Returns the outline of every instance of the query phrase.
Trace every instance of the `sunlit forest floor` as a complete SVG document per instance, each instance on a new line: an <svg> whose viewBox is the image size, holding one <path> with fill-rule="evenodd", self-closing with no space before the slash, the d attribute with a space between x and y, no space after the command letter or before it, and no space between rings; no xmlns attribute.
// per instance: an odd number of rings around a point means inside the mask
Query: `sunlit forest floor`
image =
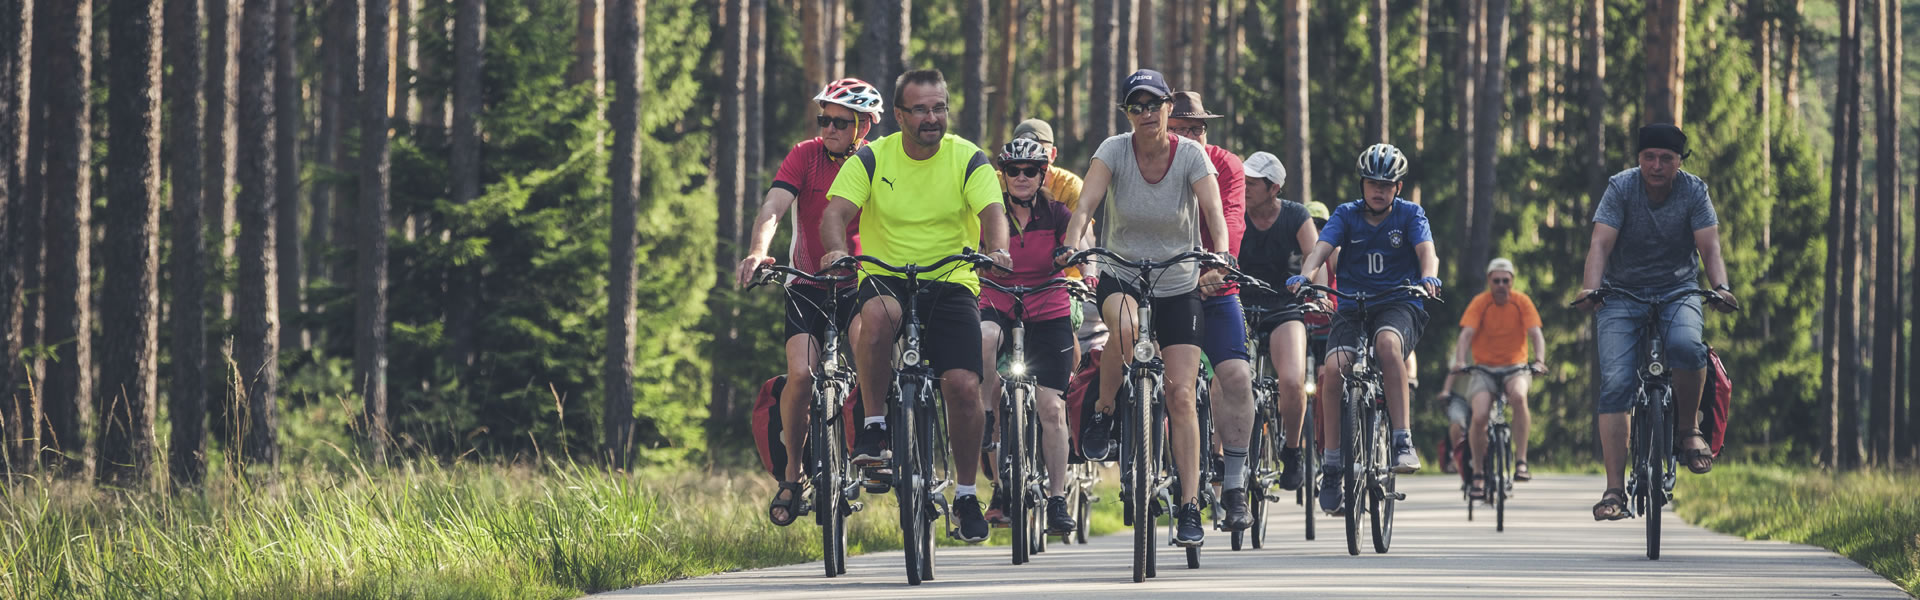
<svg viewBox="0 0 1920 600"><path fill-rule="evenodd" d="M1809 544L1831 549L1894 581L1911 594L1920 595L1920 494L1920 471L1834 473L1777 467L1722 464L1709 475L1686 478L1675 510L1688 521L1719 531L1756 539L1770 539Z"/></svg>
<svg viewBox="0 0 1920 600"><path fill-rule="evenodd" d="M78 483L26 481L0 489L0 598L573 598L585 593L730 570L820 560L818 531L807 516L786 529L771 525L764 514L774 487L764 472L611 474L591 467L551 464L544 468L472 463L445 465L412 463L382 472L301 472L267 484L232 475L213 478L202 495L166 495L104 490ZM867 497L868 509L850 519L850 549L856 553L899 548L891 497ZM1121 528L1115 502L1097 503L1093 531L1101 534ZM997 529L992 543L1006 544L1007 531Z"/></svg>

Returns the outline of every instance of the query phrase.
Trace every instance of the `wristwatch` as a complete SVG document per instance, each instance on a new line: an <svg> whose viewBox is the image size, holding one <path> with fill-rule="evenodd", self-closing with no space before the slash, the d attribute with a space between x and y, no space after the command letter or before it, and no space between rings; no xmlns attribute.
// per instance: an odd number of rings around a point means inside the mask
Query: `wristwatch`
<svg viewBox="0 0 1920 600"><path fill-rule="evenodd" d="M1712 290L1717 292L1724 291L1731 294L1733 290L1726 284L1722 283L1714 286Z"/></svg>

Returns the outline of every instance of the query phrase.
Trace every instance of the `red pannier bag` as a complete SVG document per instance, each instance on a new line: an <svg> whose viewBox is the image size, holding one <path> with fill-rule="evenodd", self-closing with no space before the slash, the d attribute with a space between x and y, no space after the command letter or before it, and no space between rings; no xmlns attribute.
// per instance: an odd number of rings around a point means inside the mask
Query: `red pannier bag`
<svg viewBox="0 0 1920 600"><path fill-rule="evenodd" d="M1083 423L1090 419L1093 407L1096 402L1099 387L1098 366L1102 350L1093 350L1084 354L1082 363L1070 379L1064 398L1069 426L1069 454L1072 462L1085 462L1080 450L1080 442Z"/></svg>
<svg viewBox="0 0 1920 600"><path fill-rule="evenodd" d="M1713 455L1717 458L1721 453L1730 424L1731 388L1732 382L1722 361L1715 350L1709 344L1708 349L1709 365L1706 384L1703 390L1700 406L1701 415L1700 428L1706 438Z"/></svg>
<svg viewBox="0 0 1920 600"><path fill-rule="evenodd" d="M780 435L784 428L779 408L780 399L786 382L786 375L781 375L769 379L761 385L751 416L751 430L763 468L778 481L783 479L788 456ZM847 451L851 452L854 437L864 417L865 410L860 400L858 385L851 387L851 391L843 407L842 420L845 426Z"/></svg>

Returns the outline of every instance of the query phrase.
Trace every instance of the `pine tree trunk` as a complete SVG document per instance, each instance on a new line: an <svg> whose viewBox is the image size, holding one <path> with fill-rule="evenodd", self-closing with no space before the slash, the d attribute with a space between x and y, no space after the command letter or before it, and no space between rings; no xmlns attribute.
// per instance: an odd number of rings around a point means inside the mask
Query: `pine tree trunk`
<svg viewBox="0 0 1920 600"><path fill-rule="evenodd" d="M168 270L171 288L168 387L170 435L168 465L173 489L197 488L205 476L207 389L203 370L206 354L206 260L204 223L202 214L204 122L207 102L201 92L205 76L204 44L201 34L204 23L204 0L168 0L164 25L169 66L166 92L171 110L167 134L172 150L168 155L171 198L171 235Z"/></svg>
<svg viewBox="0 0 1920 600"><path fill-rule="evenodd" d="M0 40L8 40L0 59L0 137L5 138L0 144L0 233L6 237L0 241L0 327L5 327L0 353L0 478L27 471L32 458L29 444L37 424L37 396L26 392L27 372L18 358L23 345L28 344L24 279L27 270L40 268L39 247L26 244L29 229L37 232L44 226L28 217L38 215L37 198L25 193L28 163L27 110L31 80L33 0L9 1L0 12Z"/></svg>
<svg viewBox="0 0 1920 600"><path fill-rule="evenodd" d="M395 41L393 48L395 55L391 57L394 105L391 116L392 124L396 132L411 134L413 121L418 117L418 104L412 82L418 57L417 44L413 31L419 8L417 0L394 0L395 4L393 25Z"/></svg>
<svg viewBox="0 0 1920 600"><path fill-rule="evenodd" d="M1482 289L1485 272L1480 266L1488 263L1492 253L1494 223L1496 219L1495 198L1500 191L1497 165L1506 97L1506 66L1509 0L1487 0L1486 5L1486 56L1477 101L1474 175L1473 218L1465 265L1455 273L1462 290Z"/></svg>
<svg viewBox="0 0 1920 600"><path fill-rule="evenodd" d="M1117 57L1116 48L1118 31L1116 4L1121 0L1092 0L1092 21L1088 75L1089 88L1086 138L1083 146L1094 147L1113 135Z"/></svg>
<svg viewBox="0 0 1920 600"><path fill-rule="evenodd" d="M1115 47L1117 72L1116 77L1123 78L1129 73L1142 68L1138 62L1135 48L1137 44L1139 27L1138 22L1138 0L1115 0L1116 4L1117 29ZM1126 120L1122 117L1115 117L1116 134L1126 127ZM1127 98L1118 98L1115 103L1124 102Z"/></svg>
<svg viewBox="0 0 1920 600"><path fill-rule="evenodd" d="M203 222L209 235L205 241L209 278L206 288L208 313L207 340L204 372L208 391L209 426L212 439L222 445L224 452L237 453L238 447L234 434L239 428L239 396L233 359L233 275L235 208L234 202L237 112L237 56L240 43L236 0L207 0L207 107L205 131ZM327 221L317 220L321 227Z"/></svg>
<svg viewBox="0 0 1920 600"><path fill-rule="evenodd" d="M847 9L843 0L823 0L824 40L826 46L824 51L827 74L827 79L831 80L851 76L846 62L844 33Z"/></svg>
<svg viewBox="0 0 1920 600"><path fill-rule="evenodd" d="M1456 118L1458 123L1455 136L1459 143L1457 180L1459 186L1458 197L1466 205L1458 212L1457 231L1471 232L1477 216L1475 177L1477 173L1475 166L1476 121L1479 111L1477 101L1480 67L1485 55L1483 41L1485 0L1463 0L1456 30L1463 32L1454 79L1458 88ZM1472 264L1471 256L1465 256L1463 265L1457 265L1456 272L1462 274L1482 267Z"/></svg>
<svg viewBox="0 0 1920 600"><path fill-rule="evenodd" d="M1082 61L1080 37L1079 0L1063 0L1065 12L1063 17L1064 43L1067 49L1064 54L1065 66L1064 77L1069 80L1063 87L1062 118L1063 123L1056 125L1056 147L1084 148L1085 127L1081 110L1082 88L1091 78L1082 73Z"/></svg>
<svg viewBox="0 0 1920 600"><path fill-rule="evenodd" d="M47 450L47 463L56 474L78 475L92 467L86 453L93 392L90 244L91 196L89 192L92 138L89 118L92 23L91 0L51 3L48 35L50 56L47 148L46 153L47 267L46 339L57 346L54 360L49 362L43 399L47 428L40 445Z"/></svg>
<svg viewBox="0 0 1920 600"><path fill-rule="evenodd" d="M962 72L963 106L958 125L958 134L964 138L984 145L989 112L987 94L986 30L989 13L989 0L964 0L963 35L963 63Z"/></svg>
<svg viewBox="0 0 1920 600"><path fill-rule="evenodd" d="M717 154L714 171L719 207L715 260L720 274L729 273L739 250L737 244L748 193L747 187L748 69L749 35L752 24L747 0L722 0L721 20L722 73L717 92L721 102L716 138ZM715 371L709 404L709 418L717 424L730 420L735 391L723 375ZM880 48L887 42L884 2L869 3L862 27L861 47ZM730 355L737 340L737 330L730 325L738 319L731 318L738 307L718 303L713 310L726 312L721 317L726 324L715 336L713 348L716 358ZM875 74L884 74L889 67L884 52L863 52L862 71L868 73L867 80L877 86L890 86L893 80L888 76L884 85L875 79ZM891 104L891 92L885 94Z"/></svg>
<svg viewBox="0 0 1920 600"><path fill-rule="evenodd" d="M358 52L354 38L353 14L358 11L358 2L353 0L335 0L329 4L324 14L320 37L322 69L319 78L318 123L314 133L315 161L330 170L341 171L343 137L346 133L344 118L350 112L346 107L350 93L346 88L349 76L347 72L358 68L354 62ZM303 269L312 277L333 279L337 284L339 273L328 273L324 270L330 265L323 250L336 245L346 245L347 241L331 238L333 197L345 195L338 191L339 185L317 180L310 191L311 214L307 239L310 251Z"/></svg>
<svg viewBox="0 0 1920 600"><path fill-rule="evenodd" d="M1842 272L1848 251L1845 242L1847 238L1845 174L1848 161L1848 136L1855 126L1847 109L1847 97L1855 80L1845 75L1858 67L1850 64L1851 54L1847 47L1853 7L1857 6L1853 0L1841 0L1838 4L1841 27L1836 56L1838 77L1832 131L1835 142L1832 160L1827 238L1826 280L1824 288L1822 350L1822 399L1829 409L1828 445L1825 452L1829 467L1842 468L1850 466L1844 443L1852 397L1845 383L1851 375L1851 366L1842 359L1842 350L1851 340L1851 307L1843 304L1851 299L1850 285Z"/></svg>
<svg viewBox="0 0 1920 600"><path fill-rule="evenodd" d="M46 161L47 115L47 97L51 87L50 56L54 37L50 33L52 9L42 5L33 7L31 14L22 14L20 42L27 72L22 74L27 86L26 112L20 116L25 134L24 159L13 188L22 191L9 199L17 209L9 220L12 227L22 233L16 238L23 249L17 256L21 263L20 288L23 292L19 337L22 348L44 345L47 263L45 259L46 219L44 166ZM31 472L41 465L37 446L39 437L47 428L44 401L44 359L26 358L14 371L21 380L19 395L25 400L19 409L22 428L18 439L22 453L14 458L22 470Z"/></svg>
<svg viewBox="0 0 1920 600"><path fill-rule="evenodd" d="M1417 70L1415 78L1415 84L1417 98L1410 136L1413 160L1425 162L1426 136L1426 107L1428 100L1429 39L1432 34L1430 27L1431 12L1430 0L1419 0L1417 8L1417 30L1416 50ZM1421 204L1423 200L1422 185L1417 179L1408 185L1407 198L1415 204Z"/></svg>
<svg viewBox="0 0 1920 600"><path fill-rule="evenodd" d="M889 4L888 13L887 43L882 46L889 66L888 86L887 91L891 99L893 80L911 68L911 44L913 32L911 25L911 0L898 0Z"/></svg>
<svg viewBox="0 0 1920 600"><path fill-rule="evenodd" d="M415 126L418 132L417 137L423 150L435 154L447 152L448 114L449 95L444 87L437 91L430 91L425 88L416 89L420 114ZM447 22L444 18L427 18L442 13L433 9L438 5L442 5L446 0L410 0L416 4L420 18L415 19L415 39L430 38L444 38L448 35ZM433 52L417 52L413 70L417 73L444 73L441 54Z"/></svg>
<svg viewBox="0 0 1920 600"><path fill-rule="evenodd" d="M825 64L824 33L824 25L822 15L824 0L798 0L801 28L802 63L806 79L806 89L820 89L830 81Z"/></svg>
<svg viewBox="0 0 1920 600"><path fill-rule="evenodd" d="M235 313L234 352L245 400L246 424L241 436L244 461L269 466L278 460L276 401L278 380L278 334L276 284L276 144L273 70L275 66L274 0L244 0L239 77L239 138L246 147L238 166L239 195L238 286Z"/></svg>
<svg viewBox="0 0 1920 600"><path fill-rule="evenodd" d="M891 2L863 2L860 20L860 37L855 46L861 49L859 70L865 80L877 87L888 103L892 104L895 79L899 72L895 71L887 49L891 48L892 34L890 30L896 23ZM732 60L723 58L723 72L720 93L722 97L722 135L733 130L725 127L728 110L726 106L729 87L735 85L737 71ZM870 134L874 139L896 131L897 124L891 119L882 119ZM738 4L745 0L720 0L731 3L725 13L731 22L742 22L746 17ZM740 44L739 52L744 54L744 38L724 37L725 52L735 52L734 44ZM726 229L728 195L722 194L722 228ZM745 85L743 81L736 84L743 90ZM722 161L726 158L723 144Z"/></svg>
<svg viewBox="0 0 1920 600"><path fill-rule="evenodd" d="M1387 128L1390 118L1390 84L1388 60L1387 25L1388 11L1387 0L1371 0L1370 7L1369 31L1373 58L1373 103L1367 115L1367 145L1390 142Z"/></svg>
<svg viewBox="0 0 1920 600"><path fill-rule="evenodd" d="M112 0L109 37L113 52L110 68L109 122L106 227L106 269L113 275L104 279L101 291L103 344L101 380L95 418L98 425L98 481L105 485L136 489L147 488L153 460L157 392L159 296L158 287L161 116L161 44L162 8L160 0Z"/></svg>
<svg viewBox="0 0 1920 600"><path fill-rule="evenodd" d="M453 88L450 174L452 197L455 204L466 204L477 198L481 191L481 147L479 118L483 110L482 79L486 38L486 8L484 0L455 0L456 12L453 30L455 73ZM448 276L448 287L453 299L448 308L446 359L459 371L472 362L472 340L481 294L478 271L470 265L452 269Z"/></svg>
<svg viewBox="0 0 1920 600"><path fill-rule="evenodd" d="M298 142L301 117L299 80L297 74L295 29L293 0L274 0L276 37L274 52L276 57L274 74L275 82L276 172L283 175L277 178L276 263L281 270L277 286L277 301L280 311L279 347L290 352L307 348L306 330L302 325L304 280L300 238L300 188Z"/></svg>
<svg viewBox="0 0 1920 600"><path fill-rule="evenodd" d="M980 137L972 139L985 148L1006 140L1015 115L1010 111L1013 92L1016 48L1019 38L1019 0L1004 0L992 11L996 35L992 71L995 80L988 101L990 114L994 116Z"/></svg>
<svg viewBox="0 0 1920 600"><path fill-rule="evenodd" d="M331 166L338 174L357 173L359 163L352 152L358 148L349 140L359 121L357 114L365 84L364 57L371 40L367 38L365 28L367 15L364 0L340 0L348 8L339 34L343 40L342 71L342 94L339 99L338 119L341 123L337 151ZM343 182L335 187L328 236L340 247L352 247L357 237L357 215L359 199L354 188ZM355 265L351 254L339 253L327 265L330 279L344 291L350 291L354 281ZM351 334L345 334L340 342L344 346Z"/></svg>
<svg viewBox="0 0 1920 600"><path fill-rule="evenodd" d="M1309 120L1308 31L1307 25L1311 4L1303 0L1282 0L1281 34L1283 38L1284 72L1282 79L1283 111L1282 117L1285 131L1284 162L1290 166L1284 196L1304 204L1312 200L1311 134L1307 124Z"/></svg>
<svg viewBox="0 0 1920 600"><path fill-rule="evenodd" d="M1186 26L1187 30L1186 44L1182 49L1186 52L1187 76L1186 87L1201 94L1204 99L1212 93L1212 88L1207 80L1206 49L1215 42L1206 36L1208 23L1206 11L1212 0L1196 0L1184 3L1188 10Z"/></svg>
<svg viewBox="0 0 1920 600"><path fill-rule="evenodd" d="M766 0L749 0L750 23L747 70L746 113L745 163L746 179L733 240L735 253L745 250L745 238L750 234L745 212L755 206L753 198L767 187L764 183L764 158L766 145L764 141L767 68L767 34L766 27L769 15ZM721 266L720 273L728 273L733 262L729 261Z"/></svg>
<svg viewBox="0 0 1920 600"><path fill-rule="evenodd" d="M1839 342L1837 392L1837 430L1835 434L1835 467L1851 470L1859 465L1859 391L1858 336L1861 323L1857 308L1859 300L1858 246L1860 229L1857 198L1858 130L1862 126L1857 101L1860 94L1860 71L1863 67L1859 50L1860 0L1843 0L1841 4L1841 40L1839 48L1842 65L1838 72L1841 89L1836 112L1845 121L1836 140L1836 181L1833 189L1837 194L1838 229L1835 233L1840 250L1837 287L1840 295L1836 300L1840 309L1838 318Z"/></svg>
<svg viewBox="0 0 1920 600"><path fill-rule="evenodd" d="M568 84L573 85L590 82L596 96L604 93L606 68L602 54L603 32L601 0L578 0L577 25L575 40L575 60L568 74Z"/></svg>
<svg viewBox="0 0 1920 600"><path fill-rule="evenodd" d="M1920 345L1909 346L1906 356L1908 397L1902 420L1901 446L1908 460L1914 462L1920 462ZM1915 301L1920 295L1920 288L1916 288L1907 298L1908 322L1920 321L1920 302ZM1920 283L1920 241L1914 245L1912 261L1917 271L1910 276ZM1920 207L1909 203L1913 210L1914 231L1920 236ZM1916 181L1908 190L1910 199L1920 199L1920 181ZM1914 157L1916 171L1920 173L1920 154ZM1916 125L1913 135L1920 140L1920 125Z"/></svg>
<svg viewBox="0 0 1920 600"><path fill-rule="evenodd" d="M1642 108L1646 123L1661 122L1682 125L1684 88L1686 0L1648 0L1645 19L1646 89Z"/></svg>
<svg viewBox="0 0 1920 600"><path fill-rule="evenodd" d="M1873 346L1872 398L1877 404L1871 407L1870 446L1876 465L1891 466L1894 456L1894 416L1899 398L1896 349L1901 345L1902 331L1896 299L1900 287L1898 258L1900 225L1898 151L1899 147L1898 104L1900 100L1895 59L1898 34L1894 33L1893 0L1875 1L1875 91L1877 164L1886 166L1876 169L1875 249L1872 253L1875 273L1874 313L1882 323L1893 324L1875 331Z"/></svg>
<svg viewBox="0 0 1920 600"><path fill-rule="evenodd" d="M1794 115L1800 115L1801 103L1800 87L1801 83L1800 62L1802 34L1805 0L1794 0L1792 25L1784 30L1783 50L1785 64L1784 101Z"/></svg>
<svg viewBox="0 0 1920 600"><path fill-rule="evenodd" d="M1586 178L1590 201L1589 206L1580 213L1584 216L1592 214L1592 208L1597 207L1604 193L1609 175L1609 163L1606 157L1606 120L1610 113L1607 108L1606 65L1604 45L1605 17L1605 0L1587 0L1583 20L1581 64L1585 119L1584 141L1587 155Z"/></svg>
<svg viewBox="0 0 1920 600"><path fill-rule="evenodd" d="M363 412L373 463L383 464L387 459L388 431L387 348L389 167L388 46L378 41L388 39L390 0L367 0L367 32L369 41L365 59L367 88L362 100L358 220L354 349L355 385L363 401Z"/></svg>
<svg viewBox="0 0 1920 600"><path fill-rule="evenodd" d="M642 175L640 166L642 154L639 123L644 97L644 0L607 0L607 45L615 96L608 115L614 131L614 149L609 161L609 177L612 183L609 288L606 360L603 375L606 387L604 453L611 469L625 469L632 451L633 425L633 389L636 261L638 205Z"/></svg>

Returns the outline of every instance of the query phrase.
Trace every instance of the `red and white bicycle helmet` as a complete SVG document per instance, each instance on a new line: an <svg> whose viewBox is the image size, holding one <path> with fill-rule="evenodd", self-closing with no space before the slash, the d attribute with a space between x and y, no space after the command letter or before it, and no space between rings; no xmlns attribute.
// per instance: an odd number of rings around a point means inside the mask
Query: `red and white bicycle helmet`
<svg viewBox="0 0 1920 600"><path fill-rule="evenodd" d="M828 84L814 99L817 102L838 104L860 113L879 115L882 111L883 100L878 90L870 84L857 78L845 78Z"/></svg>

